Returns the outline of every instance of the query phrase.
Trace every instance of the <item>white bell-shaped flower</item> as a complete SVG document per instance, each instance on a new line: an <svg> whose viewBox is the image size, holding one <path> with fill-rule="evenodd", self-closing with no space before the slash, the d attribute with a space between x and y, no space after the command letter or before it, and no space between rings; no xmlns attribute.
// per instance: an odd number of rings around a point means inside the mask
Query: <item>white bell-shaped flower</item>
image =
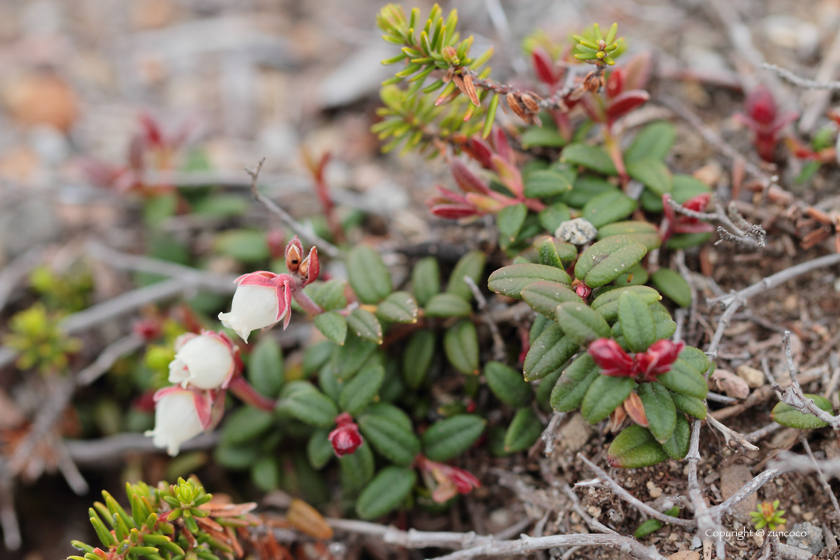
<svg viewBox="0 0 840 560"><path fill-rule="evenodd" d="M199 408L207 406L202 401L207 399L191 391L175 387L169 387L158 392L155 396L156 403L155 412L155 429L144 432L146 436L153 437L153 444L159 448L165 448L170 456L174 456L178 454L182 443L200 434L206 428ZM209 422L209 409L206 415Z"/></svg>
<svg viewBox="0 0 840 560"><path fill-rule="evenodd" d="M251 331L274 325L289 311L287 307L278 313L280 303L276 288L272 285L262 285L240 284L237 288L232 300L231 311L227 313L220 313L218 317L224 326L233 329L246 343Z"/></svg>
<svg viewBox="0 0 840 560"><path fill-rule="evenodd" d="M232 345L228 343L228 338L212 332L204 332L200 335L191 334L183 335L176 341L175 346L177 352L169 367L169 383L180 384L184 388L190 385L200 389L216 389L226 387L235 370L235 364Z"/></svg>

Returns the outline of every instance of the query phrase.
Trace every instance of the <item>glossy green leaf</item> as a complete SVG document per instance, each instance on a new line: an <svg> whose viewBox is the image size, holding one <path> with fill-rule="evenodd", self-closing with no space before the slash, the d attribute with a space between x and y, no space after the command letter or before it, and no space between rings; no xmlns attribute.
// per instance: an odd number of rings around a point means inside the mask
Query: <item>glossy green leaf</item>
<svg viewBox="0 0 840 560"><path fill-rule="evenodd" d="M681 307L686 308L690 307L691 303L691 290L689 285L685 279L677 272L671 269L665 268L661 268L652 275L652 283L660 293L664 295Z"/></svg>
<svg viewBox="0 0 840 560"><path fill-rule="evenodd" d="M671 391L671 396L677 410L688 414L702 420L706 418L707 414L707 409L703 400Z"/></svg>
<svg viewBox="0 0 840 560"><path fill-rule="evenodd" d="M351 286L361 302L367 304L377 304L392 292L392 283L391 276L384 264L379 254L373 247L366 245L359 245L351 250L347 258L347 270L349 282Z"/></svg>
<svg viewBox="0 0 840 560"><path fill-rule="evenodd" d="M638 263L644 257L647 252L646 246L640 243L634 242L618 249L592 267L583 280L591 288L602 286L611 282ZM616 237L612 237L602 241L607 241Z"/></svg>
<svg viewBox="0 0 840 560"><path fill-rule="evenodd" d="M626 163L626 169L629 176L643 184L657 195L661 197L663 194L671 192L673 188L673 180L670 172L662 161L648 158L638 160Z"/></svg>
<svg viewBox="0 0 840 560"><path fill-rule="evenodd" d="M676 423L675 428L670 438L662 443L663 448L670 457L676 459L681 459L685 457L689 450L691 431L690 424L682 413L677 413Z"/></svg>
<svg viewBox="0 0 840 560"><path fill-rule="evenodd" d="M277 412L282 415L289 415L307 424L319 427L331 427L338 412L334 402L307 381L293 381L286 384L282 390L276 406Z"/></svg>
<svg viewBox="0 0 840 560"><path fill-rule="evenodd" d="M708 387L704 375L699 372L692 366L678 358L672 365L670 370L664 374L657 376L657 381L673 391L681 394L700 399L705 399L708 393Z"/></svg>
<svg viewBox="0 0 840 560"><path fill-rule="evenodd" d="M569 301L561 304L556 308L556 319L562 331L576 343L580 346L587 346L591 342L599 338L604 338L610 336L610 327L600 314L582 302Z"/></svg>
<svg viewBox="0 0 840 560"><path fill-rule="evenodd" d="M521 291L527 286L538 281L549 281L569 285L572 280L565 271L554 267L544 265L523 263L510 265L496 270L489 276L488 283L490 290L517 299L521 298Z"/></svg>
<svg viewBox="0 0 840 560"><path fill-rule="evenodd" d="M640 285L644 285L649 279L649 275L646 269L641 263L637 263L626 272L612 281L612 285L623 287Z"/></svg>
<svg viewBox="0 0 840 560"><path fill-rule="evenodd" d="M479 352L477 332L474 324L466 319L461 319L446 330L444 337L444 348L447 359L460 372L466 374L478 374L479 362Z"/></svg>
<svg viewBox="0 0 840 560"><path fill-rule="evenodd" d="M617 171L608 153L602 148L586 144L576 143L568 145L564 148L561 154L561 161L571 164L582 166L606 175L616 175Z"/></svg>
<svg viewBox="0 0 840 560"><path fill-rule="evenodd" d="M618 314L622 332L631 351L636 352L643 352L656 341L656 327L651 310L642 298L631 291L620 295L619 301Z"/></svg>
<svg viewBox="0 0 840 560"><path fill-rule="evenodd" d="M581 212L581 217L587 220L598 229L603 226L625 218L635 210L637 205L636 201L632 199L619 190L611 190L596 196L589 200L584 206Z"/></svg>
<svg viewBox="0 0 840 560"><path fill-rule="evenodd" d="M322 308L327 311L344 308L347 304L347 300L344 294L346 281L339 279L334 279L323 283L307 286L305 290L310 297Z"/></svg>
<svg viewBox="0 0 840 560"><path fill-rule="evenodd" d="M679 354L678 358L692 366L697 371L704 375L708 370L711 364L705 352L697 348L689 346L685 346Z"/></svg>
<svg viewBox="0 0 840 560"><path fill-rule="evenodd" d="M682 204L694 197L703 194L712 192L711 188L701 181L690 175L675 174L673 179L674 183L674 187L672 192L672 196L677 203Z"/></svg>
<svg viewBox="0 0 840 560"><path fill-rule="evenodd" d="M499 362L488 362L484 368L484 374L487 384L493 393L499 400L508 405L515 407L521 407L526 406L531 399L532 393L531 388L527 382L523 379L523 374Z"/></svg>
<svg viewBox="0 0 840 560"><path fill-rule="evenodd" d="M655 289L645 286L631 286L612 290L598 296L591 302L591 307L600 313L608 322L612 322L618 319L618 306L621 295L628 292L634 293L649 305L659 301L662 297Z"/></svg>
<svg viewBox="0 0 840 560"><path fill-rule="evenodd" d="M539 259L539 264L544 265L551 266L562 269L563 268L563 264L554 241L552 238L547 237L542 239L537 248Z"/></svg>
<svg viewBox="0 0 840 560"><path fill-rule="evenodd" d="M600 177L589 175L582 175L575 178L573 189L566 194L561 196L561 200L570 206L576 208L582 208L593 198L607 192L620 192L617 187Z"/></svg>
<svg viewBox="0 0 840 560"><path fill-rule="evenodd" d="M562 283L540 281L532 283L522 290L521 297L525 301L536 311L549 318L555 319L557 306L566 302L583 304L583 300L572 290Z"/></svg>
<svg viewBox="0 0 840 560"><path fill-rule="evenodd" d="M263 457L255 461L251 466L251 480L254 482L255 486L264 492L269 492L278 488L280 476L277 461L272 457Z"/></svg>
<svg viewBox="0 0 840 560"><path fill-rule="evenodd" d="M255 346L248 363L247 372L247 377L250 383L263 395L272 398L277 396L285 380L284 364L281 349L275 338L271 336L263 336Z"/></svg>
<svg viewBox="0 0 840 560"><path fill-rule="evenodd" d="M363 435L378 453L396 465L409 466L420 451L420 441L414 433L410 419L401 409L389 404L381 403L370 406L357 420L358 424Z"/></svg>
<svg viewBox="0 0 840 560"><path fill-rule="evenodd" d="M662 528L663 524L657 519L648 519L639 526L634 533L634 536L637 540L643 538Z"/></svg>
<svg viewBox="0 0 840 560"><path fill-rule="evenodd" d="M570 338L564 335L562 331L556 323L550 323L544 330L531 347L526 355L523 368L526 381L532 381L543 378L558 369L578 351L579 345Z"/></svg>
<svg viewBox="0 0 840 560"><path fill-rule="evenodd" d="M486 255L481 251L475 250L467 253L457 262L449 279L446 291L447 293L456 295L467 301L471 301L474 296L472 291L464 279L465 276L469 277L478 285L479 285L486 260Z"/></svg>
<svg viewBox="0 0 840 560"><path fill-rule="evenodd" d="M346 318L334 311L331 311L319 314L314 317L313 322L315 326L326 338L339 345L343 345L346 339L348 326Z"/></svg>
<svg viewBox="0 0 840 560"><path fill-rule="evenodd" d="M560 224L571 219L569 208L564 202L558 202L548 206L539 212L538 217L539 223L549 232L554 233Z"/></svg>
<svg viewBox="0 0 840 560"><path fill-rule="evenodd" d="M559 132L556 128L544 124L543 126L533 126L526 129L522 134L520 138L520 142L523 148L528 149L532 147L544 147L559 148L567 144L566 140ZM526 189L526 196L534 196L527 193Z"/></svg>
<svg viewBox="0 0 840 560"><path fill-rule="evenodd" d="M638 133L629 147L625 150L623 155L626 163L644 159L652 159L660 161L664 160L674 144L676 133L674 125L666 121L657 121L647 125Z"/></svg>
<svg viewBox="0 0 840 560"><path fill-rule="evenodd" d="M435 422L421 435L423 451L426 457L433 461L447 461L457 456L465 451L475 443L484 430L486 422L483 418L470 414L457 414L457 415Z"/></svg>
<svg viewBox="0 0 840 560"><path fill-rule="evenodd" d="M553 388L551 393L550 402L553 409L559 412L570 412L579 408L591 384L600 376L599 369L593 358L589 354L585 353L576 359L565 369Z"/></svg>
<svg viewBox="0 0 840 560"><path fill-rule="evenodd" d="M467 300L457 295L448 293L443 293L435 295L431 298L424 309L425 316L430 317L465 317L471 315L472 311L472 306Z"/></svg>
<svg viewBox="0 0 840 560"><path fill-rule="evenodd" d="M435 350L435 333L430 330L423 329L415 332L410 336L403 355L402 367L403 377L407 385L412 389L416 389L421 386L426 377L431 366Z"/></svg>
<svg viewBox="0 0 840 560"><path fill-rule="evenodd" d="M562 368L549 374L538 382L536 384L536 400L540 407L545 410L551 409L551 398L552 392L563 372Z"/></svg>
<svg viewBox="0 0 840 560"><path fill-rule="evenodd" d="M269 429L275 423L275 418L272 413L249 406L244 406L229 414L224 423L222 431L222 440L226 443L236 445L251 441L259 437Z"/></svg>
<svg viewBox="0 0 840 560"><path fill-rule="evenodd" d="M671 438L677 422L677 411L668 389L659 383L641 383L636 391L644 406L644 410L648 421L648 428L657 440L663 444Z"/></svg>
<svg viewBox="0 0 840 560"><path fill-rule="evenodd" d="M630 394L635 389L636 385L632 378L624 377L615 377L600 375L591 383L581 404L581 412L583 416L590 424L594 424L608 417Z"/></svg>
<svg viewBox="0 0 840 560"><path fill-rule="evenodd" d="M648 222L635 220L633 221L625 221L612 223L599 228L598 233L598 240L617 235L638 234L658 234L658 227Z"/></svg>
<svg viewBox="0 0 840 560"><path fill-rule="evenodd" d="M363 339L379 344L382 343L383 334L381 325L375 315L369 311L361 308L356 308L347 317L347 325L355 334Z"/></svg>
<svg viewBox="0 0 840 560"><path fill-rule="evenodd" d="M711 238L712 234L711 232L704 232L702 233L674 234L666 241L665 246L670 249L676 250L681 249L685 249L702 245L704 243Z"/></svg>
<svg viewBox="0 0 840 560"><path fill-rule="evenodd" d="M534 320L529 331L529 345L532 345L539 336L550 322L550 321L546 316L542 315L537 315Z"/></svg>
<svg viewBox="0 0 840 560"><path fill-rule="evenodd" d="M307 457L312 467L319 470L325 466L335 455L332 445L328 440L328 436L331 430L328 428L319 428L313 432L307 444Z"/></svg>
<svg viewBox="0 0 840 560"><path fill-rule="evenodd" d="M350 496L357 496L368 484L373 479L375 472L375 465L373 453L368 442L363 442L361 446L352 454L347 454L339 458L341 484L345 493Z"/></svg>
<svg viewBox="0 0 840 560"><path fill-rule="evenodd" d="M583 281L591 270L603 261L625 246L633 245L634 241L625 235L615 235L598 241L585 250L580 256L575 266L575 277Z"/></svg>
<svg viewBox="0 0 840 560"><path fill-rule="evenodd" d="M506 432L504 442L504 450L509 453L514 453L523 451L529 448L536 442L543 430L541 422L532 408L529 407L518 410Z"/></svg>
<svg viewBox="0 0 840 560"><path fill-rule="evenodd" d="M632 424L617 435L608 449L607 461L610 466L622 468L639 468L654 465L669 459L669 456L662 446L647 429L636 424Z"/></svg>
<svg viewBox="0 0 840 560"><path fill-rule="evenodd" d="M572 184L566 175L552 170L541 170L529 174L525 182L524 189L525 196L531 198L544 198L559 195L567 192L572 189Z"/></svg>
<svg viewBox="0 0 840 560"><path fill-rule="evenodd" d="M424 307L431 298L441 290L439 265L437 259L433 257L427 257L419 260L412 270L412 286L413 292L417 300L418 305Z"/></svg>
<svg viewBox="0 0 840 560"><path fill-rule="evenodd" d="M356 502L356 512L361 519L366 520L376 519L397 508L408 498L416 482L416 473L413 469L391 466L382 469L368 486L363 491Z"/></svg>
<svg viewBox="0 0 840 560"><path fill-rule="evenodd" d="M356 374L379 346L375 343L361 338L351 332L347 334L345 344L337 349L333 354L331 362L334 369L334 374L337 379L346 381Z"/></svg>
<svg viewBox="0 0 840 560"><path fill-rule="evenodd" d="M339 397L339 404L340 408L354 416L364 410L377 394L384 380L385 374L385 368L375 363L369 363L358 372L350 381L346 383Z"/></svg>
<svg viewBox="0 0 840 560"><path fill-rule="evenodd" d="M527 207L522 203L514 205L506 206L497 214L496 223L499 231L500 239L511 241L515 241L524 223L527 213Z"/></svg>
<svg viewBox="0 0 840 560"><path fill-rule="evenodd" d="M378 305L376 315L382 319L397 323L416 323L419 312L418 304L413 295L407 292L401 291L391 293Z"/></svg>
<svg viewBox="0 0 840 560"><path fill-rule="evenodd" d="M780 402L772 409L771 416L774 421L784 426L799 429L815 429L824 427L830 425L809 413L803 413L787 404ZM829 400L819 395L809 394L803 394L808 399L813 400L815 405L821 409L831 414L833 411L832 406Z"/></svg>
<svg viewBox="0 0 840 560"><path fill-rule="evenodd" d="M304 351L303 358L303 368L304 376L308 377L317 372L330 358L336 346L329 341L322 341L308 345Z"/></svg>

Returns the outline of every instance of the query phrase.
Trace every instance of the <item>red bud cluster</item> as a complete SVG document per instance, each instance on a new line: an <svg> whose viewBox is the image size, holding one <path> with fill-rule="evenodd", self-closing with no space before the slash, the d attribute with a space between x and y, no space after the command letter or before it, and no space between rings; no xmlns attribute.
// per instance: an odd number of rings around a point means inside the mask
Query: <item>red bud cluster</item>
<svg viewBox="0 0 840 560"><path fill-rule="evenodd" d="M604 375L622 377L633 377L639 382L654 382L657 376L668 372L684 346L682 342L676 343L666 340L661 340L654 343L644 352L637 353L632 356L622 349L620 345L612 339L603 338L594 341L590 344L588 351Z"/></svg>

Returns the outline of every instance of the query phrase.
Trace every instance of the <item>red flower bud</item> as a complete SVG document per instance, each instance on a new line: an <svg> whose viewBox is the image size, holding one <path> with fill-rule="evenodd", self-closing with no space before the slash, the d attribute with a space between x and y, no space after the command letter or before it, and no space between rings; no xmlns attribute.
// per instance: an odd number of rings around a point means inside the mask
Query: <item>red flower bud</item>
<svg viewBox="0 0 840 560"><path fill-rule="evenodd" d="M162 335L162 325L160 319L141 319L133 324L132 329L134 333L139 336L145 341L151 341Z"/></svg>
<svg viewBox="0 0 840 560"><path fill-rule="evenodd" d="M541 48L537 47L532 52L532 63L535 73L539 80L548 85L553 85L557 83L559 78L557 73L554 69L554 63L549 54Z"/></svg>
<svg viewBox="0 0 840 560"><path fill-rule="evenodd" d="M659 340L649 347L646 352L635 355L636 366L640 374L644 375L648 381L653 381L657 375L665 374L671 369L671 365L675 362L684 346L683 342L675 343L668 340Z"/></svg>
<svg viewBox="0 0 840 560"><path fill-rule="evenodd" d="M600 368L603 375L628 377L634 375L634 359L617 344L613 339L603 338L594 341L589 345L588 352Z"/></svg>
<svg viewBox="0 0 840 560"><path fill-rule="evenodd" d="M767 126L771 125L776 118L777 110L776 103L770 90L764 84L760 84L746 97L746 107L748 115L752 120L761 125Z"/></svg>
<svg viewBox="0 0 840 560"><path fill-rule="evenodd" d="M575 293L582 298L585 299L591 294L592 289L584 283L580 283L575 286Z"/></svg>
<svg viewBox="0 0 840 560"><path fill-rule="evenodd" d="M491 169L491 159L493 155L493 151L489 144L477 136L470 139L469 143L464 146L464 150L474 159L480 163L485 169Z"/></svg>
<svg viewBox="0 0 840 560"><path fill-rule="evenodd" d="M352 420L351 416L345 412L336 417L335 422L336 420L337 428L330 432L328 439L331 443L336 456L341 457L345 455L354 453L362 444L363 440L357 425Z"/></svg>
<svg viewBox="0 0 840 560"><path fill-rule="evenodd" d="M620 67L611 72L607 80L605 89L608 98L612 99L622 92L624 90L624 86L626 71Z"/></svg>

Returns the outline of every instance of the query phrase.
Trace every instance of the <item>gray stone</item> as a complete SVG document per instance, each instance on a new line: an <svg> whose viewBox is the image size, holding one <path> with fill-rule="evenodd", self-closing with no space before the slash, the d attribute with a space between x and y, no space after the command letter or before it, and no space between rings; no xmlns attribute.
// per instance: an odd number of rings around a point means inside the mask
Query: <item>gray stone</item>
<svg viewBox="0 0 840 560"><path fill-rule="evenodd" d="M728 499L754 477L748 467L742 464L731 464L721 469L720 474L721 479L720 486L721 493L724 499ZM752 494L744 500L734 506L732 512L733 517L738 521L742 523L748 523L751 519L749 513L756 509L757 501L755 494Z"/></svg>
<svg viewBox="0 0 840 560"><path fill-rule="evenodd" d="M787 545L808 551L812 554L817 554L825 547L824 542L823 529L808 522L795 524L790 530L790 534L787 538Z"/></svg>
<svg viewBox="0 0 840 560"><path fill-rule="evenodd" d="M597 235L597 230L588 220L581 218L577 218L572 220L561 223L555 233L555 237L562 240L575 245L582 245L594 240Z"/></svg>
<svg viewBox="0 0 840 560"><path fill-rule="evenodd" d="M811 553L805 550L788 545L779 543L776 546L779 553L779 558L783 558L793 560L810 560L814 557Z"/></svg>

